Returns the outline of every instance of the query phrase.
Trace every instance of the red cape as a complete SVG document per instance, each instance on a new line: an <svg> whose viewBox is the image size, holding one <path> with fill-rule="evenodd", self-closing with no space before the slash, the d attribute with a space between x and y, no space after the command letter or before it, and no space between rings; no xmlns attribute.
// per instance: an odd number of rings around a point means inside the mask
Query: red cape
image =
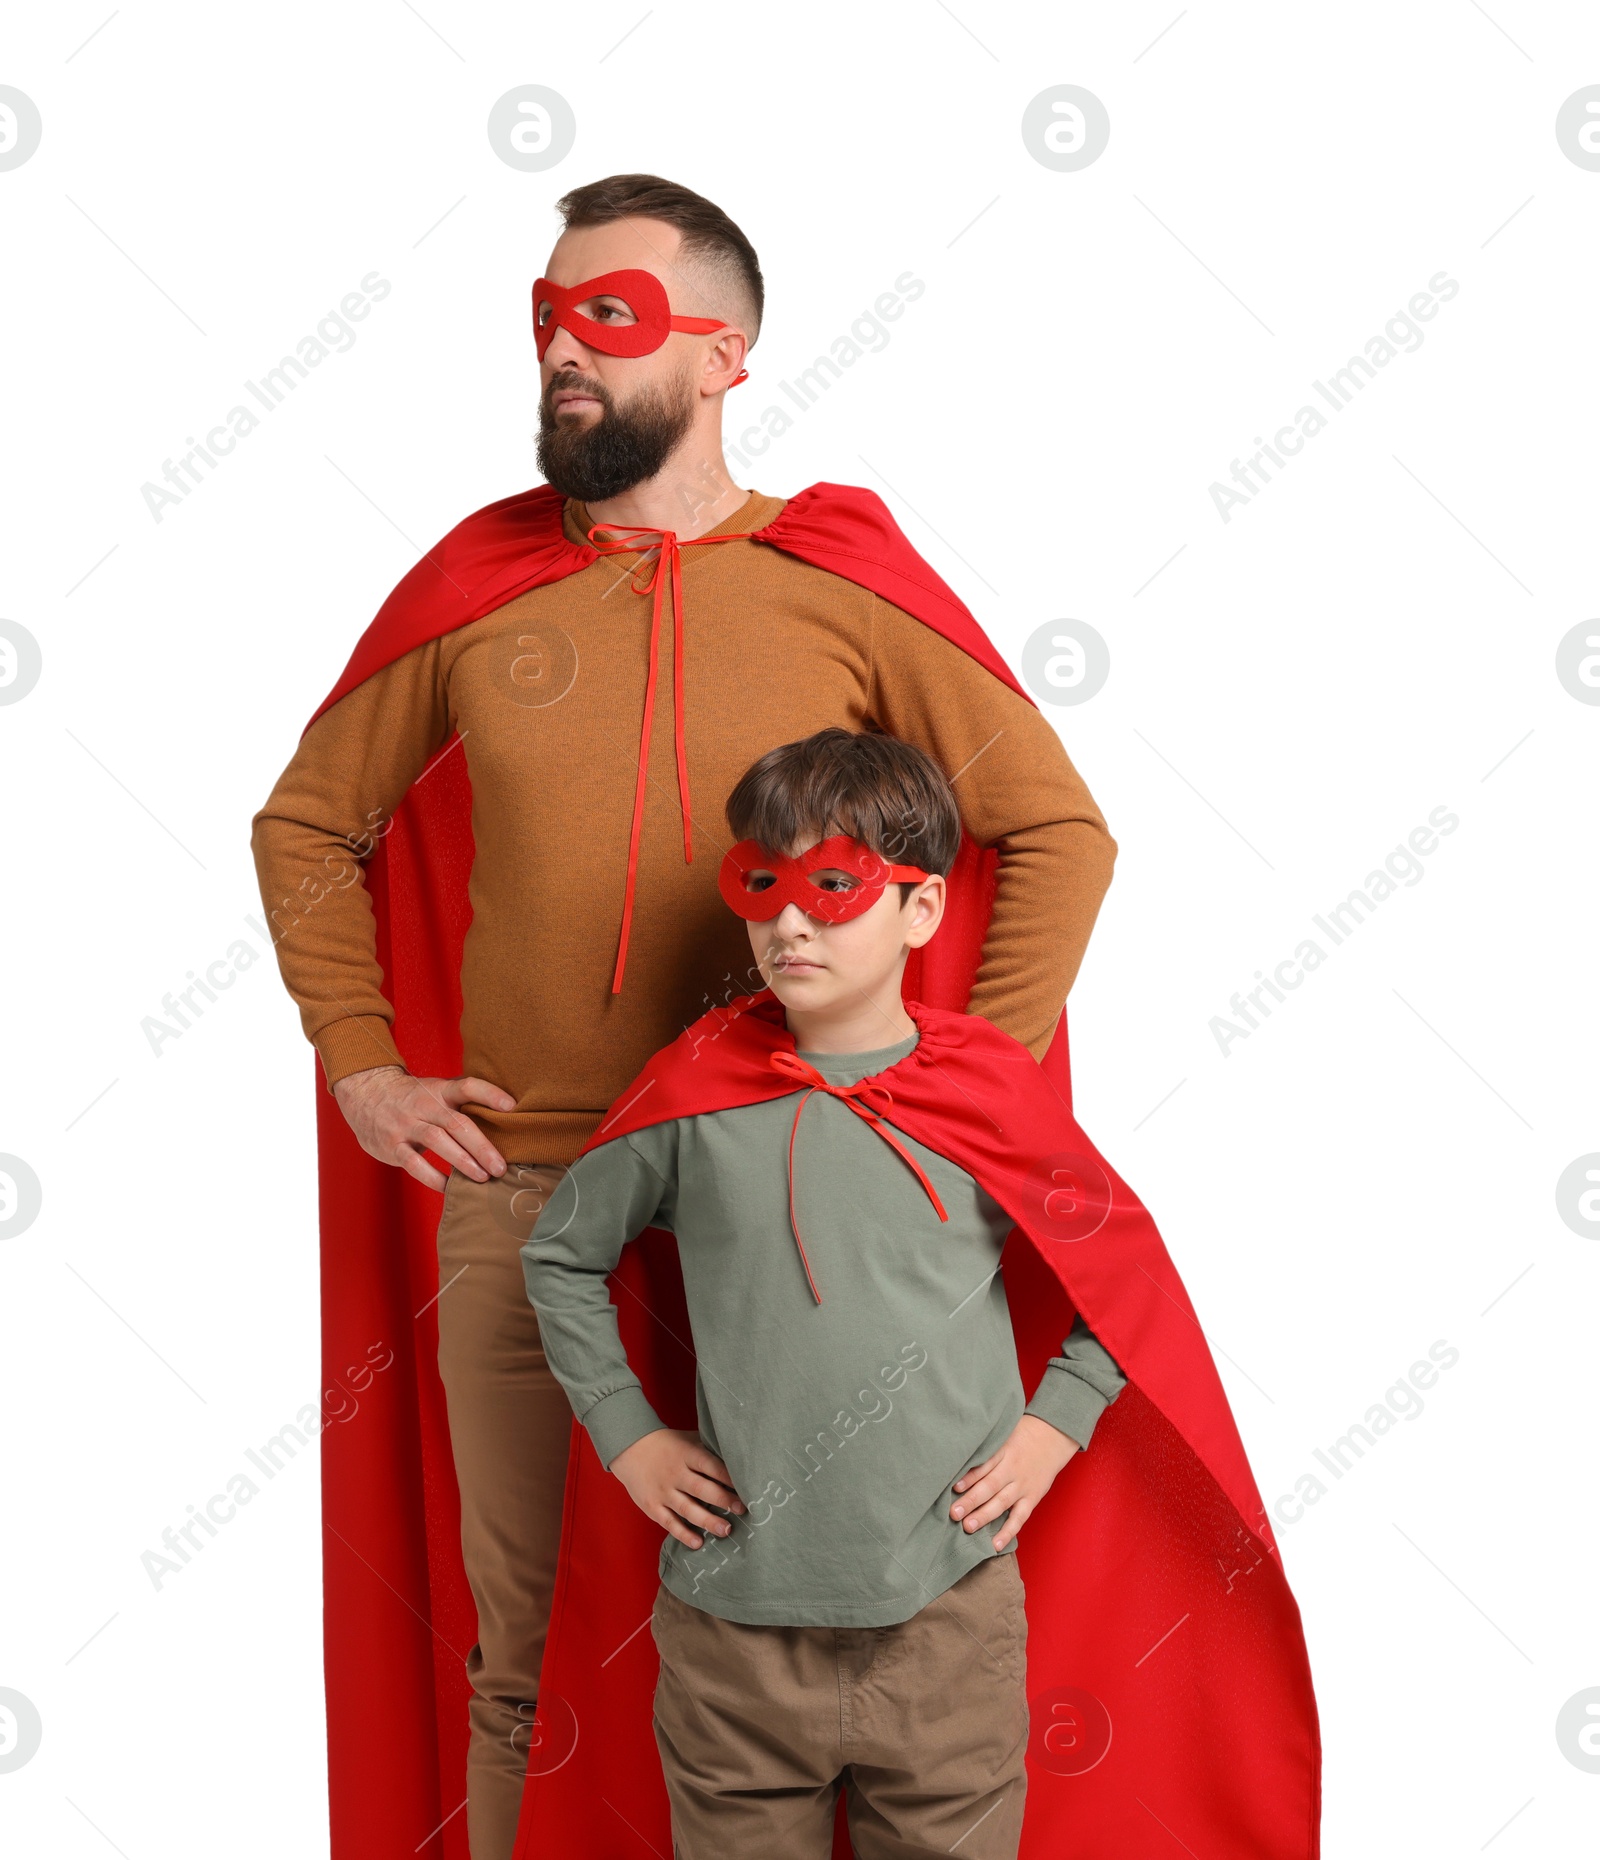
<svg viewBox="0 0 1600 1860"><path fill-rule="evenodd" d="M437 1360L437 1195L361 1150L318 1075L323 1370L332 1420L322 1434L325 1662L332 1860L415 1853L425 1860L465 1860L466 1659L477 1630L460 1556L459 1507ZM365 869L396 1039L414 1073L456 1077L461 1070L459 975L473 847L465 761L451 739L402 803ZM484 508L455 528L393 590L316 716L398 657L598 558L563 534L561 495L542 485ZM911 547L878 497L862 488L819 483L791 498L758 540L871 589L951 640L1022 696L1026 695L966 607ZM996 855L964 834L939 935L907 965L906 994L954 1013L964 1010L991 912ZM1294 1608L1259 1516L1240 1539L1241 1568L1269 1570L1265 1588L1281 1596L1282 1621L1273 1645L1297 1663L1299 1695L1275 1733L1304 1773L1302 1827L1295 1843L1224 1848L1227 1853L1315 1854L1315 1717ZM618 1275L661 1310L682 1309L682 1280L670 1237L650 1229L626 1250ZM618 1786L641 1811L657 1850L667 1851L665 1798L646 1716L616 1750L635 1772ZM649 1523L628 1505L618 1521L617 1581L656 1580ZM566 1501L568 1516L594 1492L618 1493L575 1422ZM577 1851L633 1856L639 1845L591 1796ZM550 1772L561 1732L545 1722L530 1762L530 1800L584 1773L567 1762ZM662 1365L660 1413L693 1418L692 1365ZM563 1559L553 1618L566 1624L583 1611L572 1588L601 1574L592 1558L576 1571ZM1065 1014L1040 1070L1071 1103ZM642 1377L656 1391L654 1341L631 1333L625 1311L623 1335ZM1172 1457L1171 1431L1155 1414L1152 1451ZM584 1691L565 1667L551 1691L576 1702ZM1115 1407L1125 1434L1141 1398L1130 1388ZM394 1350L394 1365L373 1378L374 1345ZM596 1812L605 1812L614 1831L595 1843ZM621 1660L655 1659L635 1638ZM589 1715L588 1760L603 1720ZM616 1800L609 1768L599 1800ZM1137 1668L1150 1677L1161 1653ZM647 1600L629 1623L645 1623Z"/></svg>
<svg viewBox="0 0 1600 1860"><path fill-rule="evenodd" d="M1028 1598L1029 1783L1021 1855L1167 1860L1175 1853L1294 1860L1317 1853L1319 1774L1315 1709L1300 1622L1225 1395L1186 1291L1147 1212L1083 1132L1049 1078L1021 1045L980 1017L906 1001L921 1036L914 1053L874 1078L893 1095L886 1122L969 1172L1018 1223L1003 1258L1023 1383L1031 1391L1079 1310L1130 1381L1097 1428L1092 1451L1070 1465L1016 1540ZM553 1852L644 1853L601 1804L664 1854L670 1847L668 1812L650 1721L657 1660L648 1629L662 1535L602 1467L584 1435L568 1482L561 1560L516 1860ZM766 989L706 1015L655 1056L619 1098L585 1150L649 1124L780 1098L800 1088L769 1063L772 1052L795 1050L779 1001ZM668 1426L696 1427L692 1355L672 1339L689 1335L671 1243L662 1234L637 1267L634 1285L665 1321L645 1316L639 1298L616 1300L629 1358ZM851 1853L840 1828L835 1853Z"/></svg>

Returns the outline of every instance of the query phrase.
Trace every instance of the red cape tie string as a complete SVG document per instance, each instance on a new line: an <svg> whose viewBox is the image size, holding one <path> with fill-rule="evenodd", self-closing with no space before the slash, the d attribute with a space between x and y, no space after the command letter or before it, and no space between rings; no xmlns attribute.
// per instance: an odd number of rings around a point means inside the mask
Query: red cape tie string
<svg viewBox="0 0 1600 1860"><path fill-rule="evenodd" d="M590 527L586 534L598 554L643 553L648 546L658 550L645 583L637 582L638 565L631 583L635 594L653 593L647 679L619 946L611 993L620 992L628 947L647 777L656 684L664 576L670 576L673 602L674 632L673 656L675 748L686 863L692 863L691 814L685 746L683 696L683 633L680 548L701 543L718 543L749 537L756 532L714 534L680 541L673 531L654 528L601 524ZM595 540L600 531L609 531L618 539L608 543ZM647 546L637 539L647 537L657 540Z"/></svg>
<svg viewBox="0 0 1600 1860"><path fill-rule="evenodd" d="M798 1228L794 1198L794 1148L802 1112L814 1091L821 1090L847 1106L889 1143L913 1171L928 1196L941 1222L948 1220L947 1212L928 1176L879 1115L862 1100L875 1097L882 1100L885 1110L893 1103L891 1091L866 1079L845 1087L831 1083L811 1065L786 1048L770 1053L771 1067L808 1086L795 1111L788 1151L789 1206L791 1225L808 1282L818 1305L822 1302Z"/></svg>

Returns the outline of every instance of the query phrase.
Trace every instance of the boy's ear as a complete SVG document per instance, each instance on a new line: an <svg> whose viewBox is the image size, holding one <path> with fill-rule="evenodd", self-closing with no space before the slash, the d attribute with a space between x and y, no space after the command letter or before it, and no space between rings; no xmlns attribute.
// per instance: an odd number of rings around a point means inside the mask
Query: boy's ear
<svg viewBox="0 0 1600 1860"><path fill-rule="evenodd" d="M947 900L946 879L936 873L920 883L917 891L905 903L912 913L912 919L906 928L905 939L907 948L919 948L928 942L936 932L942 920Z"/></svg>

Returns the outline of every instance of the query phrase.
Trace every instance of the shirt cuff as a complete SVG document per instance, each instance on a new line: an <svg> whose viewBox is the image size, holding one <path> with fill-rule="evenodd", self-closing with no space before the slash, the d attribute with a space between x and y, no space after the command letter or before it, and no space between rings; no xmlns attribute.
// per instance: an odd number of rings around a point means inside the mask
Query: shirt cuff
<svg viewBox="0 0 1600 1860"><path fill-rule="evenodd" d="M1087 1448L1097 1422L1109 1404L1102 1394L1081 1377L1052 1366L1047 1369L1025 1411L1036 1416L1070 1437L1081 1448Z"/></svg>
<svg viewBox="0 0 1600 1860"><path fill-rule="evenodd" d="M394 1041L390 1021L378 1015L344 1017L331 1022L311 1036L322 1062L329 1090L343 1077L376 1067L394 1065L404 1068L404 1062Z"/></svg>
<svg viewBox="0 0 1600 1860"><path fill-rule="evenodd" d="M608 1469L615 1458L647 1433L663 1428L665 1424L656 1414L641 1386L634 1383L615 1390L598 1401L580 1418L603 1465Z"/></svg>

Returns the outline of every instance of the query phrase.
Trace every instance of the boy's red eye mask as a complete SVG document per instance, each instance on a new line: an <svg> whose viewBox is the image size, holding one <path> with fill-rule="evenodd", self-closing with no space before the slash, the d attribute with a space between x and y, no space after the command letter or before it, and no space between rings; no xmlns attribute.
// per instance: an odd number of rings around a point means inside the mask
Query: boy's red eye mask
<svg viewBox="0 0 1600 1860"><path fill-rule="evenodd" d="M825 924L851 920L873 907L888 883L924 881L930 874L914 866L890 864L869 847L847 835L834 835L793 858L775 854L753 839L742 841L724 855L719 874L719 887L726 904L745 920L763 922L776 918L789 902ZM811 875L820 871L843 872L856 882L840 892L824 889Z"/></svg>
<svg viewBox="0 0 1600 1860"><path fill-rule="evenodd" d="M707 334L727 326L718 320L672 315L665 286L651 273L641 269L621 269L564 288L541 276L533 287L533 321L538 359L542 361L557 327L563 327L585 345L612 355L635 358L658 350L672 332ZM637 320L631 323L606 323L584 314L576 306L602 295L620 300ZM743 370L732 386L747 376Z"/></svg>

